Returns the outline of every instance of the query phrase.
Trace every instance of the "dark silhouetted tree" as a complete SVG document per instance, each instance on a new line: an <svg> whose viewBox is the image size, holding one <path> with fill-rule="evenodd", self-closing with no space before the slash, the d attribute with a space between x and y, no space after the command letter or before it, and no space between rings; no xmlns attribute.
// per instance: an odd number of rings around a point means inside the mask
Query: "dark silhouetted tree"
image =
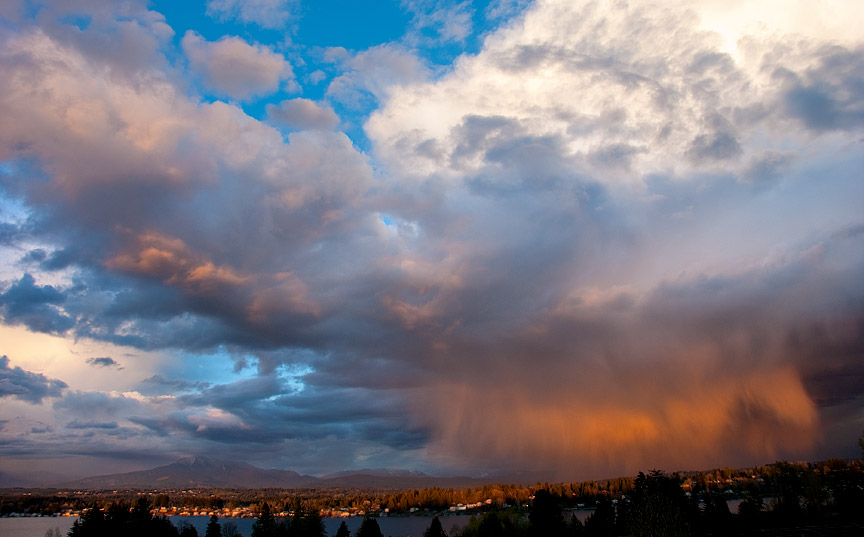
<svg viewBox="0 0 864 537"><path fill-rule="evenodd" d="M363 521L358 529L355 537L383 537L380 527L378 523L375 519L366 517Z"/></svg>
<svg viewBox="0 0 864 537"><path fill-rule="evenodd" d="M635 487L631 495L624 522L625 530L635 537L672 537L690 535L689 503L680 485L680 481L677 477L666 476L658 470L653 470L647 475L640 472L635 481Z"/></svg>
<svg viewBox="0 0 864 537"><path fill-rule="evenodd" d="M70 537L103 537L108 535L106 524L105 515L99 507L95 505L83 511L79 519L74 522L72 527L67 534Z"/></svg>
<svg viewBox="0 0 864 537"><path fill-rule="evenodd" d="M728 533L732 520L732 516L725 497L719 493L712 493L705 500L703 515L702 519L706 527L713 532L719 532L722 534Z"/></svg>
<svg viewBox="0 0 864 537"><path fill-rule="evenodd" d="M748 491L743 495L743 499L738 508L738 514L743 518L751 520L758 516L764 509L764 504L763 500L757 491Z"/></svg>
<svg viewBox="0 0 864 537"><path fill-rule="evenodd" d="M206 528L205 537L221 537L221 526L218 521L218 517L214 514L211 517Z"/></svg>
<svg viewBox="0 0 864 537"><path fill-rule="evenodd" d="M864 503L864 473L861 466L853 466L842 460L829 461L832 467L829 476L829 486L832 492L830 506L833 511L842 521L864 521L864 512L861 508Z"/></svg>
<svg viewBox="0 0 864 537"><path fill-rule="evenodd" d="M221 524L221 537L237 537L239 534L240 536L236 523L231 521L227 521Z"/></svg>
<svg viewBox="0 0 864 537"><path fill-rule="evenodd" d="M112 537L116 536L131 537L178 537L178 531L166 517L153 517L150 512L149 502L144 498L140 498L132 509L128 503L114 502L104 513L95 505L85 512L79 520L75 522L68 533L69 537Z"/></svg>
<svg viewBox="0 0 864 537"><path fill-rule="evenodd" d="M193 525L185 521L181 523L179 530L179 537L199 537L198 531Z"/></svg>
<svg viewBox="0 0 864 537"><path fill-rule="evenodd" d="M554 496L546 489L537 490L529 513L530 531L531 535L538 537L554 537L563 535L565 528L563 516L558 498Z"/></svg>
<svg viewBox="0 0 864 537"><path fill-rule="evenodd" d="M616 526L616 519L615 508L611 500L608 496L604 495L597 501L597 507L592 515L589 516L585 524L585 534L592 537L609 537L616 534L615 530Z"/></svg>
<svg viewBox="0 0 864 537"><path fill-rule="evenodd" d="M268 503L264 502L261 508L261 512L258 519L253 523L251 537L279 537L279 530Z"/></svg>
<svg viewBox="0 0 864 537"><path fill-rule="evenodd" d="M463 537L517 537L527 535L529 529L524 523L520 524L522 516L519 512L504 510L502 511L494 510L485 513L479 517L472 517L466 527L459 533Z"/></svg>
<svg viewBox="0 0 864 537"><path fill-rule="evenodd" d="M782 521L793 522L799 519L802 513L801 502L806 486L806 479L804 470L801 466L784 461L780 461L771 465L772 471L772 483L776 497L776 502L773 511Z"/></svg>
<svg viewBox="0 0 864 537"><path fill-rule="evenodd" d="M443 528L439 519L436 515L432 521L429 527L424 531L424 537L447 537L447 535Z"/></svg>
<svg viewBox="0 0 864 537"><path fill-rule="evenodd" d="M335 537L350 537L350 532L347 527L346 522L343 520L340 525L336 533Z"/></svg>

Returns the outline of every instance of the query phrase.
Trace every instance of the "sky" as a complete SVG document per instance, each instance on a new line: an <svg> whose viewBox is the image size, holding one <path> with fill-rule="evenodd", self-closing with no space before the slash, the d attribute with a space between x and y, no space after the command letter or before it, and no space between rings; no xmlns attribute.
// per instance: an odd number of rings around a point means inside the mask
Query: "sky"
<svg viewBox="0 0 864 537"><path fill-rule="evenodd" d="M655 468L670 471L860 456L857 440L864 429L864 44L864 4L856 0L672 0L310 1L1 0L0 22L0 484L40 482L149 468L189 455L205 455L316 475L358 468L406 468L437 475L497 475L518 471L567 481L629 475Z"/></svg>

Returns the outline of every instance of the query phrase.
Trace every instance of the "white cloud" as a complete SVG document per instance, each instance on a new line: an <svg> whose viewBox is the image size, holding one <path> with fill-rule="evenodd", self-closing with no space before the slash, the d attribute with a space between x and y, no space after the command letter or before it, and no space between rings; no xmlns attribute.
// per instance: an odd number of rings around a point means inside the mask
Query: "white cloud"
<svg viewBox="0 0 864 537"><path fill-rule="evenodd" d="M472 12L470 2L443 2L439 1L431 2L424 0L403 0L403 4L413 15L407 40L411 45L463 43L472 30Z"/></svg>
<svg viewBox="0 0 864 537"><path fill-rule="evenodd" d="M239 100L245 100L257 95L263 95L276 92L283 81L293 83L293 73L290 65L281 54L274 52L271 48L260 45L251 45L239 37L225 36L214 42L207 41L197 33L188 31L182 41L182 47L190 61L190 67L202 80L207 87L220 94Z"/></svg>
<svg viewBox="0 0 864 537"><path fill-rule="evenodd" d="M327 56L332 61L340 61L345 69L344 73L333 80L327 90L327 95L346 105L358 107L370 96L378 100L389 96L391 88L426 80L430 72L413 53L396 45L386 44L371 48L352 56L340 48L328 49Z"/></svg>
<svg viewBox="0 0 864 537"><path fill-rule="evenodd" d="M221 20L230 19L236 19L246 23L253 23L265 28L282 28L290 19L299 0L207 0L207 15Z"/></svg>
<svg viewBox="0 0 864 537"><path fill-rule="evenodd" d="M768 151L786 150L789 146L808 147L810 135L783 108L793 109L802 121L815 125L823 109L837 115L858 105L851 80L835 82L844 101L819 107L821 95L815 88L805 87L794 102L783 104L793 85L818 77L806 74L821 62L822 46L847 37L854 24L839 9L819 14L819 26L806 34L814 39L801 41L796 31L807 12L805 4L795 3L796 15L768 25L773 31L748 37L761 19L754 15L721 35L711 26L712 4L682 2L674 9L663 9L647 1L623 3L552 1L538 2L487 39L480 54L458 58L452 71L433 83L416 83L390 86L386 101L369 119L365 130L388 165L408 176L472 177L490 163L488 151L516 138L555 139L576 171L596 177L605 184L628 184L641 188L643 178L651 174L685 175L698 172L743 174L751 160ZM730 56L725 37L733 32L744 52ZM853 115L851 120L827 118L818 124L825 129L859 120ZM754 2L736 4L736 9L750 9ZM508 123L507 132L500 130L503 119ZM753 8L756 15L771 12Z"/></svg>
<svg viewBox="0 0 864 537"><path fill-rule="evenodd" d="M283 101L278 105L268 104L266 110L270 120L299 130L318 129L333 129L339 124L339 118L328 104L318 104L311 100L302 97Z"/></svg>

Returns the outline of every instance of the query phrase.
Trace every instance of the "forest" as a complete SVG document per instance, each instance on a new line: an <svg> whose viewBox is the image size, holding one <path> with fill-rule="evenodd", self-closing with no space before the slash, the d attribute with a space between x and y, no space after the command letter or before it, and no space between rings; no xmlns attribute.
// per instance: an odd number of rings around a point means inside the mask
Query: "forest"
<svg viewBox="0 0 864 537"><path fill-rule="evenodd" d="M72 511L80 515L68 537L99 537L109 535L199 537L193 526L175 527L164 514L179 507L212 516L205 537L236 537L236 526L223 513L239 512L257 518L250 537L316 537L324 535L321 518L338 512L366 517L355 537L381 534L374 517L381 515L434 515L454 511L475 514L468 524L449 537L609 536L614 535L653 536L743 535L795 528L828 528L832 534L861 534L864 524L864 466L860 460L832 460L819 463L778 462L770 465L736 470L726 468L703 472L683 472L668 474L655 470L632 477L573 483L522 485L504 484L462 489L366 490L280 490L82 491L4 491L0 497L0 514L29 513L53 514ZM435 518L426 535L445 536ZM593 510L583 524L573 513L574 509ZM344 527L336 537L348 537ZM734 512L728 505L738 504Z"/></svg>

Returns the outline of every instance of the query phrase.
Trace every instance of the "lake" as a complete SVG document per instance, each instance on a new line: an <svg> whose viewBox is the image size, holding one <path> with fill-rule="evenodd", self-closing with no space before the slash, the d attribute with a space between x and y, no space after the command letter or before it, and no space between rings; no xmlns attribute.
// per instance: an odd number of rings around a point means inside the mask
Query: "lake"
<svg viewBox="0 0 864 537"><path fill-rule="evenodd" d="M77 518L73 517L24 517L20 518L0 518L0 537L43 537L47 531L57 528L64 537ZM432 517L422 516L410 516L406 517L381 517L376 519L385 537L421 537L432 521ZM344 519L353 536L362 522L362 517L348 517L346 518L324 518L323 522L328 535L333 537ZM187 522L195 526L199 533L203 537L210 517L186 517L178 516L169 518L176 527L183 522ZM453 526L464 527L468 522L470 515L451 515L440 517L444 530L449 533ZM231 519L231 518L220 519L220 523L231 522L237 526L238 531L246 537L250 537L254 518Z"/></svg>

